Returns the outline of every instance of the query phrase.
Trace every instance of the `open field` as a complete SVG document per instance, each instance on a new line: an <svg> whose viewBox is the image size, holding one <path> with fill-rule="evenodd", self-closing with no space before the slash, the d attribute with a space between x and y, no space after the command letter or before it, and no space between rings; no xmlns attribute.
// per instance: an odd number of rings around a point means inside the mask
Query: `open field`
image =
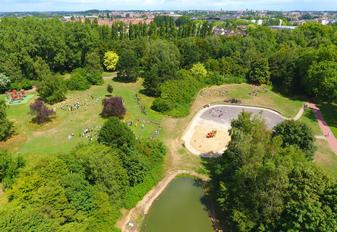
<svg viewBox="0 0 337 232"><path fill-rule="evenodd" d="M204 104L212 102L213 103L224 103L224 100L234 98L241 100L241 104L271 108L279 112L284 116L290 118L294 117L298 111L304 103L303 101L290 99L279 94L274 92L268 88L263 86L257 86L246 84L229 84L227 85L219 86L215 86L201 90L199 94L196 99L196 102L204 103Z"/></svg>
<svg viewBox="0 0 337 232"><path fill-rule="evenodd" d="M51 122L41 126L31 123L31 116L29 113L29 105L31 101L25 104L20 105L10 106L8 110L8 116L15 124L17 135L7 141L0 144L0 148L6 149L15 153L26 154L51 154L67 152L81 142L88 142L88 138L82 137L81 134L87 127L93 129L92 137L95 138L97 131L104 121L99 115L102 109L101 101L107 93L106 88L109 83L113 86L114 90L112 95L121 96L125 102L127 113L125 117L126 122L133 121L132 129L138 138L146 138L152 136L159 126L153 123L160 123L162 116L158 113L151 110L152 99L140 94L141 102L147 109L147 116L142 113L136 99L135 94L140 90L142 85L141 81L134 83L128 83L128 84L111 81L111 78L105 78L105 83L101 86L92 86L88 91L74 91L68 92L66 101L50 106L56 110L56 119ZM76 103L80 103L80 108L71 112L66 105L72 105ZM73 133L75 136L69 140L68 136ZM161 129L159 127L160 136L162 136Z"/></svg>
<svg viewBox="0 0 337 232"><path fill-rule="evenodd" d="M314 162L320 167L331 176L336 179L337 179L337 155L331 150L329 145L327 141L323 140L316 140L317 152L316 150Z"/></svg>

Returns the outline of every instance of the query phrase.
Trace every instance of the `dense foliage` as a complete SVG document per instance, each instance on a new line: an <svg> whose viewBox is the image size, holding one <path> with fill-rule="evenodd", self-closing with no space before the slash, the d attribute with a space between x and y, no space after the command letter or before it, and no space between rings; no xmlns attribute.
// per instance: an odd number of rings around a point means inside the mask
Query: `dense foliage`
<svg viewBox="0 0 337 232"><path fill-rule="evenodd" d="M119 120L119 119L115 117L111 117L105 122L103 126L100 130L98 137L98 141L103 144L109 146L118 148L125 151L132 149L135 146L136 140L134 135L130 128L124 123Z"/></svg>
<svg viewBox="0 0 337 232"><path fill-rule="evenodd" d="M8 120L7 117L7 112L6 114L7 107L5 101L1 100L0 101L0 141L3 141L9 138L13 133L14 132L13 123Z"/></svg>
<svg viewBox="0 0 337 232"><path fill-rule="evenodd" d="M81 145L68 154L51 157L45 157L37 162L32 166L28 166L22 170L21 174L8 192L9 203L0 209L0 231L118 231L114 228L117 220L120 215L120 207L132 207L156 182L160 176L163 158L165 151L162 144L156 141L140 141L135 152L138 155L130 156L116 148L110 148L100 144L92 143L88 145ZM11 160L5 153L0 153L0 177L6 179L16 177L17 169L22 167L22 161Z"/></svg>
<svg viewBox="0 0 337 232"><path fill-rule="evenodd" d="M295 145L299 147L305 154L308 159L312 161L315 149L315 148L314 144L315 140L312 130L305 124L301 122L297 121L289 121L287 120L274 127L273 132L273 136L280 136L282 139L282 145L283 147L287 147L293 145Z"/></svg>
<svg viewBox="0 0 337 232"><path fill-rule="evenodd" d="M54 116L55 118L55 110L54 112L51 108L50 110L41 99L36 99L31 105L30 103L30 108L31 114L35 117L31 120L34 122L40 124L50 121Z"/></svg>
<svg viewBox="0 0 337 232"><path fill-rule="evenodd" d="M57 76L52 76L50 75L43 78L40 83L37 90L39 94L40 97L46 102L50 104L52 104L65 100L66 96L65 95L67 91L67 89L66 85L64 81L61 77Z"/></svg>
<svg viewBox="0 0 337 232"><path fill-rule="evenodd" d="M337 210L335 206L337 196L336 185L312 163L305 158L304 153L296 146L288 146L282 147L282 140L279 136L273 137L271 132L267 129L263 121L258 118L251 119L251 115L243 112L238 119L233 121L230 132L231 138L228 148L220 158L212 171L213 189L216 193L218 202L229 228L233 231L337 231Z"/></svg>
<svg viewBox="0 0 337 232"><path fill-rule="evenodd" d="M102 103L103 107L102 114L101 112L102 117L114 117L123 118L126 112L126 108L124 106L123 100L121 97L115 96L117 97L110 97L103 99ZM110 89L111 91L110 87L108 90Z"/></svg>
<svg viewBox="0 0 337 232"><path fill-rule="evenodd" d="M287 31L275 31L265 27L253 27L247 29L247 35L230 37L220 36L212 36L213 24L197 20L193 21L186 17L182 17L175 21L171 17L165 16L159 16L149 25L127 25L120 22L114 23L111 28L90 23L63 23L54 19L27 18L23 19L5 18L0 22L0 34L4 36L0 41L0 73L9 78L10 85L3 83L1 88L18 87L23 86L26 80L42 80L52 72L59 73L70 72L78 68L101 71L103 63L108 70L116 70L120 80L134 81L139 77L145 77L144 85L146 93L153 96L160 96L161 85L167 81L177 79L177 74L180 69L190 69L195 63L202 63L218 84L229 82L242 82L242 77L255 84L272 84L275 88L286 94L305 94L321 101L336 102L336 74L333 70L337 61L336 26L325 26L314 23L307 23L295 30ZM60 101L58 100L46 100L47 96L42 96L47 103ZM98 84L98 81L91 81L87 78L92 84ZM14 44L20 44L19 48Z"/></svg>
<svg viewBox="0 0 337 232"><path fill-rule="evenodd" d="M6 189L11 187L15 180L18 174L20 169L24 167L25 163L25 162L22 157L18 156L14 158L12 155L4 151L0 150L0 182L3 183L3 188Z"/></svg>

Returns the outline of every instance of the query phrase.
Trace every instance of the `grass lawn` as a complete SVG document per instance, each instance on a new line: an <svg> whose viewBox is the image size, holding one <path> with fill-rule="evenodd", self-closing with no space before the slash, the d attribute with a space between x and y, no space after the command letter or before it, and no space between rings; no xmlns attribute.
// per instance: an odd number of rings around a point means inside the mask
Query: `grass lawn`
<svg viewBox="0 0 337 232"><path fill-rule="evenodd" d="M330 128L337 139L337 104L321 104L319 105L318 105L323 115L323 116L327 123Z"/></svg>
<svg viewBox="0 0 337 232"><path fill-rule="evenodd" d="M67 152L81 142L89 142L88 138L80 136L84 129L91 128L95 131L92 134L94 138L104 121L99 115L102 109L101 101L107 93L106 88L108 84L112 85L114 89L113 95L122 97L125 103L127 109L127 113L125 117L126 122L133 121L132 129L138 138L147 138L153 135L154 131L158 129L158 126L152 122L161 122L162 117L159 113L155 112L150 109L153 99L139 94L142 104L146 107L147 115L142 113L134 95L142 88L142 82L132 83L120 83L112 81L111 78L105 78L105 83L101 86L92 86L89 90L83 91L72 91L67 93L67 99L63 102L51 106L56 112L56 119L51 122L41 126L31 123L31 116L29 113L29 105L32 101L26 103L21 105L9 106L8 113L8 118L14 122L17 134L12 138L5 142L0 143L0 148L6 149L15 153L26 154L51 154ZM60 107L74 104L78 102L82 105L78 110L72 111ZM73 133L75 135L70 141L67 136ZM159 136L163 136L162 132Z"/></svg>
<svg viewBox="0 0 337 232"><path fill-rule="evenodd" d="M313 112L311 109L307 109L304 113L300 120L302 122L308 125L312 130L315 136L316 135L322 135L322 133L317 121Z"/></svg>
<svg viewBox="0 0 337 232"><path fill-rule="evenodd" d="M323 140L316 140L317 152L316 150L315 157L315 163L331 176L336 179L337 179L337 155L331 150L329 145L327 141Z"/></svg>
<svg viewBox="0 0 337 232"><path fill-rule="evenodd" d="M205 104L210 103L224 103L224 100L234 98L241 100L242 104L258 106L264 107L271 108L282 113L286 117L290 118L295 116L301 107L303 106L304 102L300 100L290 99L272 91L269 87L261 86L257 86L246 84L230 84L226 85L220 86L215 86L201 90L199 94L196 99L196 101L204 102Z"/></svg>

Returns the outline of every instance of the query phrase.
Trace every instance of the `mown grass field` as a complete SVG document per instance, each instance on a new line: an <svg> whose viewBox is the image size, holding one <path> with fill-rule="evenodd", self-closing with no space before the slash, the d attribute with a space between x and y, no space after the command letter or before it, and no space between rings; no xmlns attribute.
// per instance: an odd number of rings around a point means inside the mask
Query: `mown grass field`
<svg viewBox="0 0 337 232"><path fill-rule="evenodd" d="M9 106L8 113L9 119L13 121L15 125L16 135L12 138L5 142L0 143L0 148L6 149L14 153L25 154L39 154L43 155L67 152L82 142L89 142L88 138L81 136L82 132L87 128L94 129L92 135L94 140L99 129L105 120L99 115L102 109L102 100L107 93L106 89L108 84L112 85L114 89L112 96L121 96L124 100L127 111L124 122L133 122L132 129L138 138L147 138L153 135L158 128L158 126L152 122L160 123L162 118L160 114L150 109L153 99L138 93L142 86L141 81L134 83L120 83L112 81L111 77L105 77L105 83L101 86L92 86L88 91L72 91L67 93L67 98L64 102L49 106L56 111L56 117L52 122L42 125L37 125L31 122L32 117L29 111L29 105L32 101L21 105ZM135 97L136 92L141 97L141 103L146 107L147 115L142 113ZM61 107L67 105L72 105L78 102L81 106L78 110L70 111ZM70 134L76 135L71 139L67 139ZM160 127L160 136L162 136L162 131Z"/></svg>
<svg viewBox="0 0 337 232"><path fill-rule="evenodd" d="M285 116L291 118L295 116L300 108L303 106L304 102L298 99L290 99L272 91L270 87L264 86L257 86L246 84L230 84L226 85L220 86L215 86L201 90L198 96L197 95L196 101L204 102L208 101L214 103L224 103L224 100L227 100L233 98L241 100L241 104L257 106L271 108L279 112Z"/></svg>
<svg viewBox="0 0 337 232"><path fill-rule="evenodd" d="M337 179L337 155L331 150L329 145L327 141L323 140L316 140L317 152L316 150L314 162L333 178Z"/></svg>
<svg viewBox="0 0 337 232"><path fill-rule="evenodd" d="M180 139L195 113L208 103L224 103L225 99L235 98L240 99L243 104L267 107L275 109L287 117L294 117L302 105L302 101L287 98L265 87L258 87L246 84L232 84L212 87L201 90L192 105L190 114L184 118L169 118L150 109L153 99L138 92L142 89L142 80L135 83L120 83L112 80L113 74L104 72L105 81L102 86L92 86L89 90L67 92L67 101L50 106L56 110L57 117L53 121L44 125L37 125L31 122L32 117L29 112L29 102L21 105L10 106L8 110L8 116L15 124L17 134L8 141L0 143L0 148L9 150L15 154L29 155L30 162L36 159L40 156L68 152L81 142L88 142L88 138L80 136L84 129L93 128L97 132L105 120L99 115L102 109L102 100L107 93L106 89L108 84L112 85L114 90L112 95L123 97L127 111L124 122L133 122L131 128L138 138L150 138L159 127L152 122L160 123L160 133L159 138L164 140L169 149L168 168L183 169L204 172L199 158L188 153L183 147ZM315 158L315 162L329 173L337 177L337 157L330 149L326 141L318 140L317 145L317 150ZM321 135L320 129L311 111L306 111L301 120L311 127L315 135ZM62 110L60 106L73 104L79 102L83 105L76 111ZM142 113L136 99L136 93L141 99L141 103L146 107L147 115ZM75 136L70 141L67 137L73 132ZM325 111L325 118L329 113L331 109ZM330 122L335 118L330 113ZM94 139L96 132L92 134ZM0 99L5 97L1 94Z"/></svg>

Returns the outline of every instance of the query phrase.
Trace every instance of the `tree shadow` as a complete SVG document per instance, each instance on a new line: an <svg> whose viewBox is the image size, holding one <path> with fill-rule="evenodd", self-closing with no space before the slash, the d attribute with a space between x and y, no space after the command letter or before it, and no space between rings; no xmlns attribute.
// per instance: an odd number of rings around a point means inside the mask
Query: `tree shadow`
<svg viewBox="0 0 337 232"><path fill-rule="evenodd" d="M331 103L318 103L317 105L322 113L325 121L326 121L327 125L331 128L332 127L337 128L337 104Z"/></svg>
<svg viewBox="0 0 337 232"><path fill-rule="evenodd" d="M117 76L113 78L113 81L121 83L136 83L138 79L139 78L135 79L130 79L126 77Z"/></svg>
<svg viewBox="0 0 337 232"><path fill-rule="evenodd" d="M283 91L282 90L282 89L275 87L277 86L272 85L272 86L271 90L276 93L281 95L282 96L290 99L296 101L307 101L309 100L308 97L306 97L302 91L298 91L298 94L295 94L287 93Z"/></svg>

